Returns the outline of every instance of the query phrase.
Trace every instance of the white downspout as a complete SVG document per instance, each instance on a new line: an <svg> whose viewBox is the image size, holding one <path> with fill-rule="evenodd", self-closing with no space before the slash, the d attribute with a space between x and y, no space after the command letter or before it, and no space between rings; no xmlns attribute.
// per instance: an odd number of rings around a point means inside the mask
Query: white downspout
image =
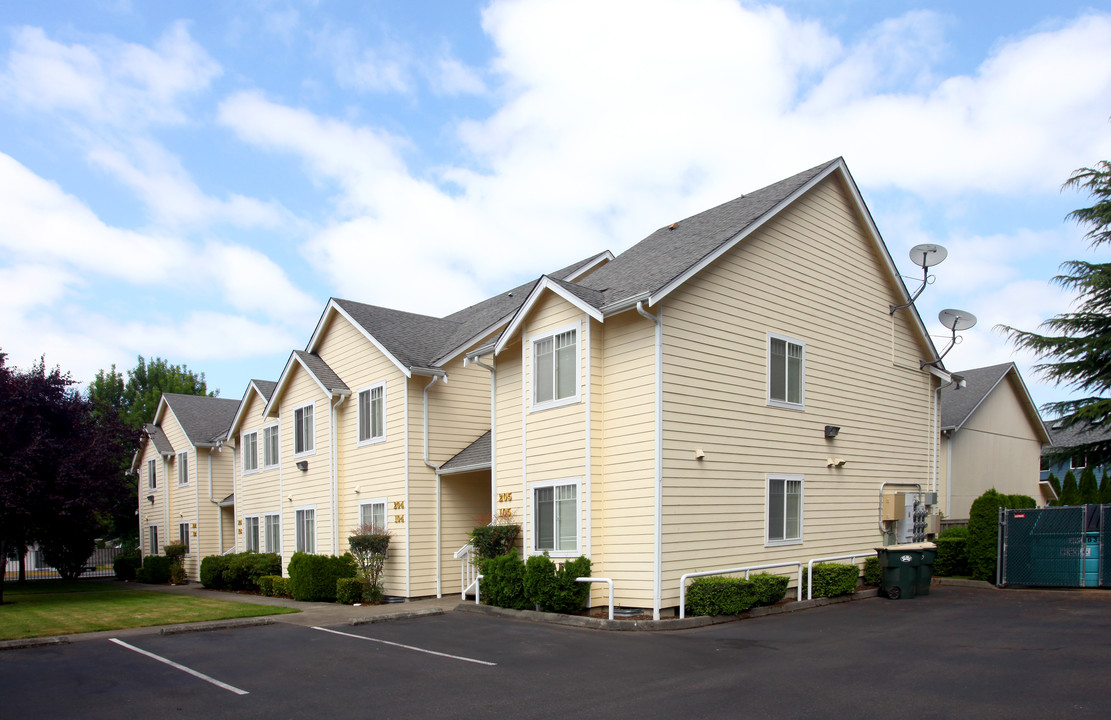
<svg viewBox="0 0 1111 720"><path fill-rule="evenodd" d="M431 380L423 389L423 463L435 472L436 482L436 588L437 598L442 598L442 561L441 557L442 545L441 496L441 479L438 466L429 461L429 391L440 379L440 375L434 375ZM407 508L406 513L411 512Z"/></svg>
<svg viewBox="0 0 1111 720"><path fill-rule="evenodd" d="M165 489L164 514L165 525L163 526L162 533L165 537L160 537L159 547L156 547L156 554L161 554L160 547L164 544L163 540L169 536L169 532L172 489L168 474L166 456L162 455L163 465L163 473Z"/></svg>
<svg viewBox="0 0 1111 720"><path fill-rule="evenodd" d="M583 374L585 383L585 480L584 502L586 515L585 557L592 557L592 521L593 517L592 494L592 434L591 430L592 398L591 388L592 348L591 319L589 315L584 315L585 333L585 369Z"/></svg>
<svg viewBox="0 0 1111 720"><path fill-rule="evenodd" d="M218 525L217 555L222 555L222 513L218 503L213 497L213 481L212 456L214 448L208 448L208 475L209 497L210 503L216 505Z"/></svg>
<svg viewBox="0 0 1111 720"><path fill-rule="evenodd" d="M338 401L331 405L330 424L330 469L331 491L331 515L332 555L339 555L338 534L338 478L337 447L336 410L346 399L347 395L338 395Z"/></svg>
<svg viewBox="0 0 1111 720"><path fill-rule="evenodd" d="M238 477L237 473L238 463L238 440L236 445L232 446L233 456L233 464L232 468L233 482L233 526L232 531L233 551L238 553L238 540L235 524L239 516L239 507L240 497L238 487Z"/></svg>
<svg viewBox="0 0 1111 720"><path fill-rule="evenodd" d="M490 388L491 406L490 410L491 420L491 487L490 510L491 519L495 518L497 514L496 502L497 490L495 454L496 456L496 436L496 357L493 366L485 364L477 356L471 359L464 358L464 366L471 362L489 371L491 376L491 384Z"/></svg>
<svg viewBox="0 0 1111 720"><path fill-rule="evenodd" d="M643 301L638 301L636 308L639 314L648 319L655 325L655 434L654 469L655 473L654 492L655 513L654 522L653 608L653 620L659 620L662 601L662 317L645 311Z"/></svg>

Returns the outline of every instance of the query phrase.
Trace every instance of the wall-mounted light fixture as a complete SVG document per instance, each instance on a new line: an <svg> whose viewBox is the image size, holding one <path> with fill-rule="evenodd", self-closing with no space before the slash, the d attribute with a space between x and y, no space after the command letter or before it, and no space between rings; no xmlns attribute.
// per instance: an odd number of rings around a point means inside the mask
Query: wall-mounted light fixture
<svg viewBox="0 0 1111 720"><path fill-rule="evenodd" d="M844 467L847 461L841 458L828 458L826 462L826 467L834 467L839 468Z"/></svg>
<svg viewBox="0 0 1111 720"><path fill-rule="evenodd" d="M307 471L308 467L308 463L307 460L303 460L296 462L297 469L303 472Z"/></svg>
<svg viewBox="0 0 1111 720"><path fill-rule="evenodd" d="M824 434L825 438L830 439L835 438L839 433L840 427L833 425L826 425L824 428Z"/></svg>

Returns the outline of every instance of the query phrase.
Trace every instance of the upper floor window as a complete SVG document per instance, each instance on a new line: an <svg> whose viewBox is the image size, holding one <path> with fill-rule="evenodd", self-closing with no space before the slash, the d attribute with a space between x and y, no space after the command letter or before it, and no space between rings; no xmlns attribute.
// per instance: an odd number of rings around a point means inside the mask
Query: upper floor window
<svg viewBox="0 0 1111 720"><path fill-rule="evenodd" d="M185 485L189 483L188 452L184 451L176 455L177 462L178 480L178 485Z"/></svg>
<svg viewBox="0 0 1111 720"><path fill-rule="evenodd" d="M251 432L243 435L243 470L245 473L257 471L258 467L258 432Z"/></svg>
<svg viewBox="0 0 1111 720"><path fill-rule="evenodd" d="M802 342L778 335L768 334L768 404L783 407L802 409L804 405L805 363L805 346Z"/></svg>
<svg viewBox="0 0 1111 720"><path fill-rule="evenodd" d="M360 391L358 397L358 441L362 443L376 441L384 439L384 395L385 387L384 383Z"/></svg>
<svg viewBox="0 0 1111 720"><path fill-rule="evenodd" d="M155 459L150 459L147 463L148 484L149 490L154 490L157 488L156 461Z"/></svg>
<svg viewBox="0 0 1111 720"><path fill-rule="evenodd" d="M294 455L313 452L315 448L314 406L310 404L294 409Z"/></svg>
<svg viewBox="0 0 1111 720"><path fill-rule="evenodd" d="M1078 456L1074 456L1070 458L1070 470L1084 470L1087 466L1087 460L1086 455L1080 455Z"/></svg>
<svg viewBox="0 0 1111 720"><path fill-rule="evenodd" d="M262 465L264 469L274 467L279 464L279 426L276 424L262 428Z"/></svg>
<svg viewBox="0 0 1111 720"><path fill-rule="evenodd" d="M532 347L533 363L532 403L534 407L561 405L577 401L580 393L579 371L578 324L570 328L561 328L533 339Z"/></svg>

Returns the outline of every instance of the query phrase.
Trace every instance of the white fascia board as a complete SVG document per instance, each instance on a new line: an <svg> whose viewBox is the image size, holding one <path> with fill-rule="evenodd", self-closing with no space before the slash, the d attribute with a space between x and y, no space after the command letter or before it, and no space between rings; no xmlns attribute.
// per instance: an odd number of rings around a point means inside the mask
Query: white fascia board
<svg viewBox="0 0 1111 720"><path fill-rule="evenodd" d="M486 462L484 463L479 463L452 469L444 470L442 468L437 470L438 475L449 475L460 474L485 470L489 470L493 467L491 462Z"/></svg>
<svg viewBox="0 0 1111 720"><path fill-rule="evenodd" d="M607 250L598 255L590 261L564 279L566 282L574 282L590 271L598 267L602 264L613 260L614 256L611 251Z"/></svg>
<svg viewBox="0 0 1111 720"><path fill-rule="evenodd" d="M514 314L510 313L501 318L493 324L484 329L444 355L434 360L433 365L442 367L460 355L473 348L476 344L496 331L507 323Z"/></svg>
<svg viewBox="0 0 1111 720"><path fill-rule="evenodd" d="M502 350L516 332L544 290L550 290L586 314L600 322L604 322L604 316L600 310L588 304L553 281L547 276L543 276L537 284L526 300L518 310L513 319L502 333L497 342L494 349L495 357Z"/></svg>
<svg viewBox="0 0 1111 720"><path fill-rule="evenodd" d="M329 299L329 303L318 324L306 348L307 352L313 353L322 338L323 329L331 312L335 312L344 318L370 342L408 378L412 377L410 369L401 362L358 322L333 299Z"/></svg>
<svg viewBox="0 0 1111 720"><path fill-rule="evenodd" d="M265 404L266 398L252 380L245 391L228 432L224 439L227 441L233 441L235 437L243 419L243 412L246 407L249 396L252 390L258 394Z"/></svg>
<svg viewBox="0 0 1111 720"><path fill-rule="evenodd" d="M291 375L295 362L307 371L307 368L300 361L295 352L291 352L288 360L280 375L274 390L269 400L266 404L263 411L263 417L270 417L280 398L283 393ZM309 374L327 395L328 391L310 371Z"/></svg>
<svg viewBox="0 0 1111 720"><path fill-rule="evenodd" d="M165 398L164 392L160 397L158 407L157 405L156 412L152 424L159 426L161 425L161 421L166 409L168 408L168 404Z"/></svg>

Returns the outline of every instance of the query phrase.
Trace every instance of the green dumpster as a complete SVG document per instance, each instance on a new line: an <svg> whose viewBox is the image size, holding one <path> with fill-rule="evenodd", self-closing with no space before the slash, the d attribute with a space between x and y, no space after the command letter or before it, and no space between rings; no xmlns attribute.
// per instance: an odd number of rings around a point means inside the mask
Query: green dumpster
<svg viewBox="0 0 1111 720"><path fill-rule="evenodd" d="M915 544L921 546L922 560L917 569L916 595L928 595L932 581L932 569L937 552L936 544L929 542Z"/></svg>
<svg viewBox="0 0 1111 720"><path fill-rule="evenodd" d="M879 564L882 570L882 579L881 592L891 599L909 599L915 597L918 584L918 569L922 562L922 551L914 544L908 545L895 545L876 548Z"/></svg>

